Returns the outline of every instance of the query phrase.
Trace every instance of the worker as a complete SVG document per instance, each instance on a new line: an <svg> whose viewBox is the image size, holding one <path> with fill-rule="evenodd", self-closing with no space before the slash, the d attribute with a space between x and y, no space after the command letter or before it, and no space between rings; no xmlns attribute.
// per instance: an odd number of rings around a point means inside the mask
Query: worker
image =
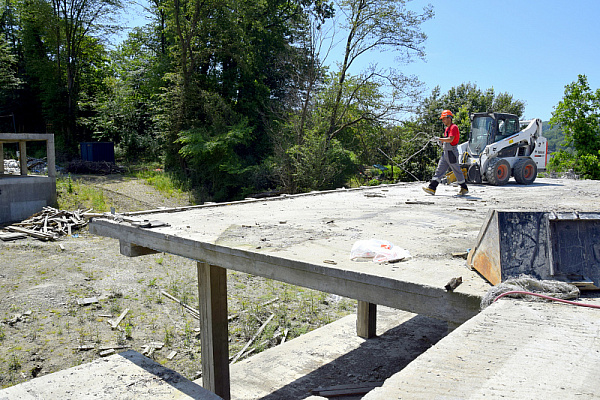
<svg viewBox="0 0 600 400"><path fill-rule="evenodd" d="M452 170L460 187L458 195L463 196L468 193L468 188L462 171L458 162L458 154L457 145L459 144L460 134L458 127L452 121L453 115L450 110L444 110L441 114L440 118L445 126L444 137L438 138L442 145L443 152L434 175L428 186L422 187L427 194L435 195L436 189L442 178L447 173L448 169Z"/></svg>

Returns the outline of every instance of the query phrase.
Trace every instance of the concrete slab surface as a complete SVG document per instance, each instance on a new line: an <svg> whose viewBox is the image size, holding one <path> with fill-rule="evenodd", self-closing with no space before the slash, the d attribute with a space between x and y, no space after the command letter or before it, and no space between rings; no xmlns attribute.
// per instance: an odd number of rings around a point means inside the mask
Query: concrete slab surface
<svg viewBox="0 0 600 400"><path fill-rule="evenodd" d="M597 211L600 189L598 182L548 179L539 179L532 185L509 184L505 186L471 185L468 197L454 197L455 187L441 186L434 197L424 195L419 183L403 184L291 196L132 214L125 218L107 216L93 221L89 228L92 233L120 239L123 254L150 249L191 258L202 262L353 298L459 324L467 322L377 389L368 394L373 399L483 398L505 396L509 398L592 398L598 388L598 310L582 310L555 304L529 304L504 300L478 315L480 299L491 286L478 274L465 266L465 260L451 254L465 251L473 246L489 209L569 212ZM238 395L233 369L246 367L255 373L246 375L244 390L270 400L297 397L276 397L299 385L306 398L305 374L315 376L346 357L326 349L336 334L332 332L302 344L293 343L294 351L275 348L232 368L232 398ZM410 251L412 258L392 265L350 261L350 250L354 241L371 238L384 239ZM359 342L344 341L340 353L353 353L362 339L356 338L354 326L343 334ZM451 279L461 276L463 284L449 293L444 287ZM579 360L589 364L590 368L577 366Z"/></svg>
<svg viewBox="0 0 600 400"><path fill-rule="evenodd" d="M503 298L451 333L401 371L386 381L382 387L374 389L365 396L363 400L420 399L600 399L600 309L585 308L557 303L541 303ZM582 302L600 305L600 299L583 299Z"/></svg>
<svg viewBox="0 0 600 400"><path fill-rule="evenodd" d="M231 399L236 400L274 400L307 399L313 389L342 385L381 382L391 376L440 339L447 333L447 326L444 322L406 312L385 307L378 307L377 338L363 339L356 335L356 315L348 316L283 344L231 365Z"/></svg>
<svg viewBox="0 0 600 400"><path fill-rule="evenodd" d="M0 390L0 400L85 400L89 399L100 400L125 400L142 399L163 400L184 399L207 400L218 400L220 397L144 356L134 351L126 351L102 359L30 380L21 384Z"/></svg>

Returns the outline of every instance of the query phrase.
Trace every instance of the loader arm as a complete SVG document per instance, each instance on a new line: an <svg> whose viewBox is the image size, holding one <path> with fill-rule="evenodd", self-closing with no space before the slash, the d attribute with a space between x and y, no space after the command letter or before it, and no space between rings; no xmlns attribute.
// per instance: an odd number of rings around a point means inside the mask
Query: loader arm
<svg viewBox="0 0 600 400"><path fill-rule="evenodd" d="M481 154L480 161L481 170L485 171L489 163L493 158L497 157L502 150L514 147L520 147L524 148L522 156L529 156L535 161L539 169L545 168L546 162L546 139L541 136L542 128L542 122L538 119L532 119L524 129L515 134L486 146ZM543 160L535 160L542 156L542 150L543 150ZM543 147L543 149L538 149L539 147ZM511 162L511 167L513 166Z"/></svg>

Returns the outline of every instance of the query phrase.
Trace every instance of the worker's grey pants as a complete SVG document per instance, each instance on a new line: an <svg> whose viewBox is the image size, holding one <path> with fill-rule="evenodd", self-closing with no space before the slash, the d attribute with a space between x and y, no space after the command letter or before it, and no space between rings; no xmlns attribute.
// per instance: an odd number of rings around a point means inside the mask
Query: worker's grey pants
<svg viewBox="0 0 600 400"><path fill-rule="evenodd" d="M458 184L462 184L466 182L465 181L463 173L458 162L458 150L453 146L448 146L444 145L442 157L440 159L434 175L432 179L440 182L450 168L454 173L454 174L457 179Z"/></svg>

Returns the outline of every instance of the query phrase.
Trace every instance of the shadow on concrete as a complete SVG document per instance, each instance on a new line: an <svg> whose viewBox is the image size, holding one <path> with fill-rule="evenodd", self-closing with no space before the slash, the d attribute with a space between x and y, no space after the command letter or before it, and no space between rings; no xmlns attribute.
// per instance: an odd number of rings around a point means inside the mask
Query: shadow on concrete
<svg viewBox="0 0 600 400"><path fill-rule="evenodd" d="M119 353L118 355L124 358L128 361L136 365L155 377L159 380L171 386L194 399L198 399L219 398L215 395L207 391L199 385L185 378L178 373L165 367L135 351L130 350Z"/></svg>
<svg viewBox="0 0 600 400"><path fill-rule="evenodd" d="M448 334L446 322L423 316L417 315L404 323L387 331L382 335L367 340L357 349L346 354L272 393L260 399L263 400L276 400L303 399L309 397L314 389L339 385L356 384L367 382L382 382L405 367L412 361ZM356 399L361 397L334 397L338 399Z"/></svg>

